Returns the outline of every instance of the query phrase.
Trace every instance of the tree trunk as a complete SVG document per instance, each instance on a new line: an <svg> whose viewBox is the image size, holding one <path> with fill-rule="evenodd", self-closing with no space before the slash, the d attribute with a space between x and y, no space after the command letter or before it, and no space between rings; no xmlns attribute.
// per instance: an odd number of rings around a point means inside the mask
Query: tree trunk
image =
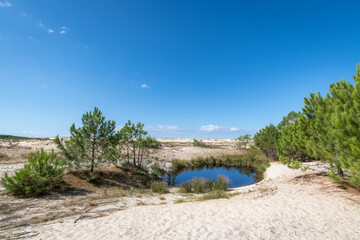
<svg viewBox="0 0 360 240"><path fill-rule="evenodd" d="M94 168L95 154L95 133L93 137L92 152L91 167L91 173L93 173Z"/></svg>

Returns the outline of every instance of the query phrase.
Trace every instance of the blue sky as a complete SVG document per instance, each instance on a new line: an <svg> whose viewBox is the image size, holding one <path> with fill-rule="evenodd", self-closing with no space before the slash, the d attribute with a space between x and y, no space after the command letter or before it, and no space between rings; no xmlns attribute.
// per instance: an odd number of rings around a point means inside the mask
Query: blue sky
<svg viewBox="0 0 360 240"><path fill-rule="evenodd" d="M299 111L303 105L303 98L313 92L326 93L330 83L344 78L350 81L360 60L359 1L200 1L105 0L101 1L79 0L0 0L0 134L7 134L44 137L58 135L67 137L71 123L79 125L82 114L98 106L108 119L116 120L119 127L129 119L144 122L151 135L157 137L208 137L231 138L246 133L252 133L270 123L276 124L291 110Z"/></svg>

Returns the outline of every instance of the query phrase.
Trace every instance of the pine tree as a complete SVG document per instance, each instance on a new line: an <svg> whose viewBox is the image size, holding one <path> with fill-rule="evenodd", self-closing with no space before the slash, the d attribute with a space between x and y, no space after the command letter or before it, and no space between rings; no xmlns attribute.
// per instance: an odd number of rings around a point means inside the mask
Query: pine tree
<svg viewBox="0 0 360 240"><path fill-rule="evenodd" d="M266 156L276 160L278 159L277 150L276 150L278 142L280 136L280 132L278 128L272 124L269 125L259 131L254 135L254 142L255 144Z"/></svg>
<svg viewBox="0 0 360 240"><path fill-rule="evenodd" d="M236 145L238 149L246 149L247 147L251 142L251 136L248 134L246 134L241 136L236 139Z"/></svg>
<svg viewBox="0 0 360 240"><path fill-rule="evenodd" d="M360 67L358 64L357 68L357 72L354 76L355 86L342 80L335 85L332 85L330 91L334 99L333 104L335 109L331 118L331 123L334 129L333 134L337 140L335 148L336 150L338 159L341 164L342 170L348 172L347 177L351 184L360 187Z"/></svg>
<svg viewBox="0 0 360 240"><path fill-rule="evenodd" d="M148 132L144 130L144 124L140 123L134 124L129 120L125 125L120 131L120 142L125 146L126 154L126 159L129 164L131 158L133 162L133 166L140 168L142 166L143 158L148 152L148 148L153 147L151 145L155 143L154 139L148 136Z"/></svg>
<svg viewBox="0 0 360 240"><path fill-rule="evenodd" d="M65 141L57 136L54 141L66 158L69 167L79 167L83 164L87 165L92 173L93 173L95 166L102 162L107 161L115 162L118 150L117 148L118 142L118 134L115 133L115 129L116 125L115 121L105 121L105 118L97 107L95 107L93 112L86 112L82 118L82 127L76 128L74 123L70 128L70 132L71 136L69 141Z"/></svg>
<svg viewBox="0 0 360 240"><path fill-rule="evenodd" d="M277 138L271 138L272 135L271 126L263 128L254 138L256 145L265 152L269 146L276 146L277 153L280 159L289 164L300 159L313 158L330 164L330 171L328 175L340 183L343 178L347 178L352 185L360 187L360 67L358 64L357 72L354 76L355 85L343 79L330 85L329 93L324 97L319 94L310 93L310 96L304 99L305 106L303 108L301 113L297 115L293 112L286 116L278 126L279 134Z"/></svg>

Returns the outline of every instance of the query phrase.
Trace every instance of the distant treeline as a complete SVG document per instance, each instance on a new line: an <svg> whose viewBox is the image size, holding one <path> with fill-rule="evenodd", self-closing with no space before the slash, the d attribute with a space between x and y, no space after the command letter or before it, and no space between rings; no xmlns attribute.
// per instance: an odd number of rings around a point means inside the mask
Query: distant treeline
<svg viewBox="0 0 360 240"><path fill-rule="evenodd" d="M324 97L318 94L311 93L309 97L305 97L304 106L301 112L292 112L287 115L278 126L270 124L255 134L254 139L255 145L261 149L267 156L277 160L278 159L292 167L299 167L301 161L305 161L313 159L329 163L331 171L327 174L338 183L347 180L351 185L360 187L360 66L357 64L357 73L353 76L355 84L347 82L343 79L338 82L331 84L329 91Z"/></svg>
<svg viewBox="0 0 360 240"><path fill-rule="evenodd" d="M9 140L22 140L31 139L27 137L18 136L8 135L1 135L0 133L0 139Z"/></svg>

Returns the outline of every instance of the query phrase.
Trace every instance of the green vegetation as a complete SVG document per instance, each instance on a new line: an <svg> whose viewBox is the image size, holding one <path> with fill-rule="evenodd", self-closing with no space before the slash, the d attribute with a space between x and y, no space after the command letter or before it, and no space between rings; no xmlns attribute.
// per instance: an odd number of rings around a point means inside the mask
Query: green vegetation
<svg viewBox="0 0 360 240"><path fill-rule="evenodd" d="M278 158L277 154L277 150L276 150L280 133L280 132L277 127L271 124L270 124L255 134L254 137L255 146L259 148L265 155L265 156L274 160L277 160Z"/></svg>
<svg viewBox="0 0 360 240"><path fill-rule="evenodd" d="M0 139L5 140L16 140L14 141L19 140L28 140L33 138L24 137L20 136L6 135L1 135L0 133Z"/></svg>
<svg viewBox="0 0 360 240"><path fill-rule="evenodd" d="M258 154L256 151L249 151L244 154L223 155L218 157L200 157L195 159L189 160L173 160L171 168L172 172L178 172L184 169L195 168L201 168L205 166L214 167L228 167L243 168L249 170L249 172L255 172L259 174L263 173L269 165L269 162L267 158Z"/></svg>
<svg viewBox="0 0 360 240"><path fill-rule="evenodd" d="M102 112L97 108L95 107L93 112L87 112L83 115L82 120L83 127L76 128L74 123L70 128L70 132L71 136L69 141L64 141L57 136L54 141L65 157L69 167L79 168L81 164L85 164L90 168L90 172L94 173L94 167L105 161L115 161L117 154L117 150L118 136L115 132L116 125L115 121L105 121L105 117L102 116Z"/></svg>
<svg viewBox="0 0 360 240"><path fill-rule="evenodd" d="M228 199L229 197L229 196L225 191L221 190L217 190L213 191L203 195L203 196L199 199L203 201L208 200L215 199L224 198Z"/></svg>
<svg viewBox="0 0 360 240"><path fill-rule="evenodd" d="M132 159L132 164L136 167L142 168L144 156L147 156L149 152L148 149L152 148L156 148L160 145L154 139L148 136L148 132L144 130L144 124L140 123L134 124L129 120L121 130L118 134L120 140L119 142L121 146L125 146L125 150L126 152L124 156L129 164Z"/></svg>
<svg viewBox="0 0 360 240"><path fill-rule="evenodd" d="M182 184L180 188L180 192L187 193L191 193L192 191L192 183L188 181L186 181L186 182Z"/></svg>
<svg viewBox="0 0 360 240"><path fill-rule="evenodd" d="M236 143L238 149L246 149L246 147L250 144L251 140L251 138L249 134L248 134L241 136L236 139L237 142Z"/></svg>
<svg viewBox="0 0 360 240"><path fill-rule="evenodd" d="M62 182L63 170L63 163L61 160L57 159L57 155L53 151L48 154L42 150L34 154L30 154L28 160L28 164L25 164L24 168L20 169L19 171L15 172L15 176L8 176L7 172L1 180L2 184L9 193L16 195L31 196L35 196L44 194L50 192L55 189L59 187Z"/></svg>
<svg viewBox="0 0 360 240"><path fill-rule="evenodd" d="M219 175L216 182L214 179L207 180L200 178L195 178L188 182L183 183L180 187L180 192L186 193L190 193L193 192L198 194L201 193L205 193L215 191L226 191L227 189L227 185L229 181L226 177Z"/></svg>
<svg viewBox="0 0 360 240"><path fill-rule="evenodd" d="M161 193L166 193L167 191L167 184L163 182L159 182L161 181L157 182L152 182L151 185L151 190L152 192Z"/></svg>
<svg viewBox="0 0 360 240"><path fill-rule="evenodd" d="M152 175L157 178L161 178L166 172L159 164L160 163L155 162L155 163L151 165L151 167Z"/></svg>
<svg viewBox="0 0 360 240"><path fill-rule="evenodd" d="M198 147L206 147L204 148L209 147L209 146L202 141L201 140L193 139L193 146Z"/></svg>
<svg viewBox="0 0 360 240"><path fill-rule="evenodd" d="M300 113L292 112L287 116L283 120L277 127L273 125L268 126L258 132L254 137L255 143L267 156L276 156L284 163L294 168L300 168L303 161L314 159L329 163L331 168L328 174L334 181L339 182L346 180L352 185L360 188L360 77L360 67L358 64L357 72L354 76L355 85L343 79L330 85L329 93L324 97L319 94L312 93L304 101L305 104Z"/></svg>

